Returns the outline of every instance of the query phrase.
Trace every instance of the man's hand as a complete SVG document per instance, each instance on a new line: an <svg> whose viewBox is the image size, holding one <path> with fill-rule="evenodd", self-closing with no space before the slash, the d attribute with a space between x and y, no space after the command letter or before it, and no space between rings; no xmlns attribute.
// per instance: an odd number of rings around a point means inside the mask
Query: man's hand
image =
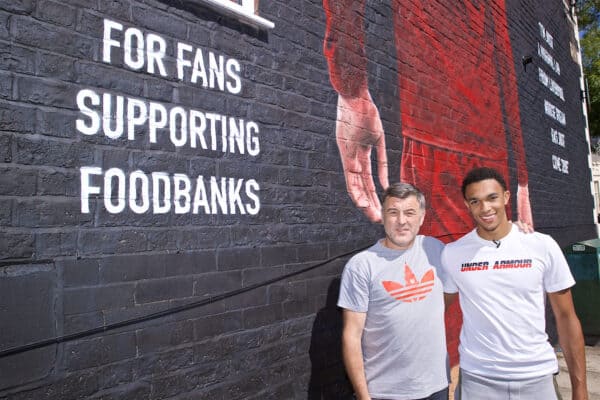
<svg viewBox="0 0 600 400"><path fill-rule="evenodd" d="M529 196L528 185L518 185L517 194L517 210L519 221L521 221L533 228L533 221L531 208Z"/></svg>
<svg viewBox="0 0 600 400"><path fill-rule="evenodd" d="M533 226L532 226L527 223L523 221L519 220L520 221L513 222L518 228L521 232L526 233L533 233L534 231Z"/></svg>
<svg viewBox="0 0 600 400"><path fill-rule="evenodd" d="M361 209L372 222L381 222L381 205L377 195L371 169L371 153L374 146L376 153L379 181L384 189L389 186L388 177L388 168L384 133L379 113L368 91L363 96L350 98L339 95L338 100L336 130L336 137L345 176L348 193L356 206Z"/></svg>

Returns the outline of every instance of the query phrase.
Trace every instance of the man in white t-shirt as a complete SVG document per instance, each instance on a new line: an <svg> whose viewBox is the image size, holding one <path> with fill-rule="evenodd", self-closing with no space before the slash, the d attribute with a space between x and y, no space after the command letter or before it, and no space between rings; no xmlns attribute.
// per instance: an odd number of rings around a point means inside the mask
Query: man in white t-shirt
<svg viewBox="0 0 600 400"><path fill-rule="evenodd" d="M368 249L352 257L347 264L342 275L338 306L342 308L344 323L342 337L344 363L358 400L377 399L412 400L418 399L437 400L448 400L447 356L444 325L443 287L439 276L440 260L443 243L432 237L417 235L423 222L426 208L424 195L411 184L397 183L390 186L384 193L383 206L383 221L385 237Z"/></svg>
<svg viewBox="0 0 600 400"><path fill-rule="evenodd" d="M463 180L462 193L466 204L476 224L476 228L462 238L446 246L442 254L444 289L448 303L453 302L458 292L463 318L459 349L461 372L461 381L457 390L457 398L463 400L507 399L532 400L551 400L556 398L552 375L558 372L556 356L545 332L545 299L546 293L556 318L559 340L568 366L574 400L588 400L583 333L574 309L570 289L575 283L559 246L550 236L539 233L523 234L507 219L506 208L510 195L504 179L496 170L489 168L477 168L470 171Z"/></svg>

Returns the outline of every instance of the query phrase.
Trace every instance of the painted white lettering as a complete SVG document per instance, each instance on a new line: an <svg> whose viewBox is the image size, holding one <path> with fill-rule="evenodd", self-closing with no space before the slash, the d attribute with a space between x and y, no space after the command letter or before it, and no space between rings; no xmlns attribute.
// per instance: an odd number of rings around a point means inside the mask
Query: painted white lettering
<svg viewBox="0 0 600 400"><path fill-rule="evenodd" d="M208 87L208 80L206 70L204 64L204 58L201 49L197 49L195 54L192 72L191 81L193 83L197 83L199 77L204 88Z"/></svg>
<svg viewBox="0 0 600 400"><path fill-rule="evenodd" d="M226 153L227 149L227 134L228 130L227 123L227 118L224 116L220 116L221 128L221 139L222 147L221 151Z"/></svg>
<svg viewBox="0 0 600 400"><path fill-rule="evenodd" d="M185 145L187 141L188 134L187 129L187 121L186 114L185 110L181 107L174 107L170 113L170 139L173 144L177 147L181 147Z"/></svg>
<svg viewBox="0 0 600 400"><path fill-rule="evenodd" d="M198 84L205 88L216 89L234 94L238 94L242 91L241 66L238 60L231 58L227 58L222 55L218 55L210 51L206 53L200 48L195 48L189 44L178 42L176 52L176 60L177 78L180 80L186 80L191 83Z"/></svg>
<svg viewBox="0 0 600 400"><path fill-rule="evenodd" d="M97 133L100 127L100 119L98 113L94 111L86 106L86 100L90 101L92 105L96 106L100 104L100 97L93 91L88 89L84 89L78 92L76 100L77 105L81 113L89 118L89 124L86 124L84 120L80 119L76 119L76 129L83 134L88 135L93 135Z"/></svg>
<svg viewBox="0 0 600 400"><path fill-rule="evenodd" d="M232 178L229 178L229 182L228 186L229 210L231 215L236 214L236 208L240 210L240 214L244 214L246 213L243 205L240 193L242 185L242 180L238 180L236 185L236 179Z"/></svg>
<svg viewBox="0 0 600 400"><path fill-rule="evenodd" d="M123 121L124 105L124 98L121 96L116 96L116 108L113 113L111 102L112 96L107 93L103 93L103 131L106 136L112 139L118 139L123 133L123 129L124 125ZM114 128L111 128L111 123L114 119Z"/></svg>
<svg viewBox="0 0 600 400"><path fill-rule="evenodd" d="M204 132L206 128L206 119L203 113L195 110L191 110L190 113L190 145L192 148L196 148L197 144L196 140L199 139L201 148L205 150L208 149L204 135Z"/></svg>
<svg viewBox="0 0 600 400"><path fill-rule="evenodd" d="M215 86L215 79L219 90L224 91L225 89L224 82L225 78L224 61L224 57L221 55L218 56L218 62L216 55L209 51L209 87L214 88Z"/></svg>
<svg viewBox="0 0 600 400"><path fill-rule="evenodd" d="M135 170L128 175L120 168L111 168L105 171L98 167L81 167L81 213L90 213L90 199L97 196L103 199L102 203L106 211L112 214L118 214L128 209L137 215L146 213L163 214L173 210L175 214L201 213L208 214L255 215L260 211L259 184L253 179L247 180L228 177L219 177L211 176L205 179L201 174L193 180L186 174L178 173L171 175L165 172L153 172L150 176L140 170ZM103 180L103 185L93 182L94 175Z"/></svg>
<svg viewBox="0 0 600 400"><path fill-rule="evenodd" d="M193 47L189 45L182 43L177 43L177 56L176 60L177 70L177 77L180 81L184 79L184 67L191 67L191 62L185 58L184 52L190 53L193 49Z"/></svg>
<svg viewBox="0 0 600 400"><path fill-rule="evenodd" d="M538 45L538 55L543 59L546 64L550 66L553 71L557 74L560 75L560 66L558 62L552 56L548 51L547 49L543 47L539 42Z"/></svg>
<svg viewBox="0 0 600 400"><path fill-rule="evenodd" d="M149 108L149 139L151 143L157 143L157 129L161 129L167 127L167 111L165 107L159 103L151 102Z"/></svg>
<svg viewBox="0 0 600 400"><path fill-rule="evenodd" d="M246 204L246 211L251 215L256 215L260 210L260 199L257 193L260 189L259 184L253 179L251 179L246 182L245 187L246 195L251 199L253 204Z"/></svg>
<svg viewBox="0 0 600 400"><path fill-rule="evenodd" d="M142 171L136 170L129 175L129 206L132 211L137 214L141 214L147 212L150 206L149 195L149 179ZM141 197L141 204L138 204L138 192ZM140 189L138 190L138 181L140 184Z"/></svg>
<svg viewBox="0 0 600 400"><path fill-rule="evenodd" d="M240 75L241 69L240 63L235 59L228 59L226 63L226 70L227 76L231 79L227 81L226 85L228 93L236 94L240 94L242 88Z"/></svg>
<svg viewBox="0 0 600 400"><path fill-rule="evenodd" d="M125 193L126 179L123 171L117 168L111 168L104 173L104 206L109 213L120 213L126 208ZM116 194L113 196L113 178L117 180L116 190ZM113 204L113 197L117 201Z"/></svg>
<svg viewBox="0 0 600 400"><path fill-rule="evenodd" d="M544 106L546 115L547 115L558 122L564 126L566 125L566 118L565 113L558 108L547 100L544 100Z"/></svg>
<svg viewBox="0 0 600 400"><path fill-rule="evenodd" d="M124 63L130 68L134 70L139 70L143 68L145 63L144 50L144 40L143 33L139 29L133 28L129 28L125 30L124 41Z"/></svg>
<svg viewBox="0 0 600 400"><path fill-rule="evenodd" d="M76 120L76 127L82 134L95 135L102 129L103 134L110 139L121 138L126 132L127 140L142 140L145 134L149 143L157 143L161 134L167 135L172 144L177 147L187 146L226 153L249 154L256 157L260 152L259 127L256 122L214 113L204 113L194 109L189 110L179 106L168 108L160 103L115 95L107 92L100 95L86 88L78 93L76 102L83 117Z"/></svg>
<svg viewBox="0 0 600 400"><path fill-rule="evenodd" d="M229 118L229 146L231 152L235 152L235 148L237 143L237 148L240 154L244 154L244 138L245 134L244 129L245 125L243 120L239 119L239 125L236 124L236 118Z"/></svg>
<svg viewBox="0 0 600 400"><path fill-rule="evenodd" d="M568 167L569 169L569 161L554 155L552 155L552 161L553 169L560 172L567 174L569 173Z"/></svg>
<svg viewBox="0 0 600 400"><path fill-rule="evenodd" d="M189 212L191 204L191 200L190 193L191 183L188 177L184 174L176 174L173 176L174 186L174 194L175 214L183 214Z"/></svg>
<svg viewBox="0 0 600 400"><path fill-rule="evenodd" d="M194 194L193 211L194 214L198 214L200 207L202 207L206 215L211 213L210 207L208 202L208 198L206 193L206 189L202 175L197 177L196 185L196 189Z"/></svg>
<svg viewBox="0 0 600 400"><path fill-rule="evenodd" d="M153 74L158 73L162 76L167 76L167 72L164 64L164 60L166 53L166 42L162 37L151 33L146 35L140 29L133 27L125 29L122 40L122 42L113 38L112 31L123 31L124 28L122 24L106 19L104 20L103 51L102 58L103 62L112 63L112 48L123 48L123 62L125 66L133 70L139 71L146 67L147 72Z"/></svg>
<svg viewBox="0 0 600 400"><path fill-rule="evenodd" d="M216 120L220 118L218 114L210 113L206 113L205 115L206 117L210 122L211 145L211 150L216 151L217 149L216 127Z"/></svg>
<svg viewBox="0 0 600 400"><path fill-rule="evenodd" d="M161 76L166 77L167 73L163 62L166 52L166 41L161 37L157 35L153 34L148 34L146 38L147 44L148 70L149 73L154 74L155 72L155 66L157 67L159 72Z"/></svg>
<svg viewBox="0 0 600 400"><path fill-rule="evenodd" d="M123 25L119 23L106 19L104 19L103 45L103 53L102 58L103 62L107 63L111 63L111 47L120 47L120 42L111 38L111 31L115 30L122 31L123 29Z"/></svg>
<svg viewBox="0 0 600 400"><path fill-rule="evenodd" d="M259 130L258 125L254 122L250 121L246 127L246 144L248 151L249 155L255 156L260 153L260 144L258 136Z"/></svg>
<svg viewBox="0 0 600 400"><path fill-rule="evenodd" d="M559 85L551 78L540 68L538 68L538 73L539 81L545 86L554 94L562 100L564 101L564 93L562 87Z"/></svg>
<svg viewBox="0 0 600 400"><path fill-rule="evenodd" d="M561 159L561 170L563 173L568 174L569 172L569 161L567 160Z"/></svg>
<svg viewBox="0 0 600 400"><path fill-rule="evenodd" d="M91 182L91 175L102 175L102 170L98 167L80 167L81 200L81 212L85 214L90 213L89 202L90 195L100 194L100 186L93 186Z"/></svg>
<svg viewBox="0 0 600 400"><path fill-rule="evenodd" d="M127 106L127 115L128 127L127 131L129 140L135 140L135 127L143 125L148 119L147 114L147 110L146 103L140 100L134 99L128 99Z"/></svg>
<svg viewBox="0 0 600 400"><path fill-rule="evenodd" d="M551 128L551 136L552 142L560 146L565 147L565 137L564 133L562 133L553 128Z"/></svg>
<svg viewBox="0 0 600 400"><path fill-rule="evenodd" d="M171 187L168 173L162 172L153 172L152 175L153 188L152 192L153 198L153 210L154 214L163 214L169 212L171 208ZM160 203L162 198L162 204Z"/></svg>
<svg viewBox="0 0 600 400"><path fill-rule="evenodd" d="M553 48L553 36L549 33L541 22L538 22L540 33L540 35L548 45L551 48Z"/></svg>
<svg viewBox="0 0 600 400"><path fill-rule="evenodd" d="M227 185L226 178L221 178L221 183L219 187L216 177L212 176L210 179L211 206L213 214L219 213L218 208L220 209L220 213L224 214L228 214L227 203L227 191L226 189Z"/></svg>

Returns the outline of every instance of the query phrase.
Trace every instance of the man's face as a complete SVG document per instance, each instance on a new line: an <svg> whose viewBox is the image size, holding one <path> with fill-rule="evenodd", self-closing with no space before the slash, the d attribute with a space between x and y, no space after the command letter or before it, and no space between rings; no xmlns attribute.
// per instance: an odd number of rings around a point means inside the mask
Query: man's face
<svg viewBox="0 0 600 400"><path fill-rule="evenodd" d="M487 179L468 185L465 190L465 203L474 219L477 225L478 233L485 239L491 240L497 239L496 234L500 233L507 234L504 231L507 226L508 222L505 208L509 201L510 193L504 190L498 181L494 179Z"/></svg>
<svg viewBox="0 0 600 400"><path fill-rule="evenodd" d="M386 236L384 243L386 247L397 250L404 250L411 247L415 239L424 220L425 211L420 208L419 203L416 196L410 196L404 199L388 196L384 202L383 207L383 223Z"/></svg>

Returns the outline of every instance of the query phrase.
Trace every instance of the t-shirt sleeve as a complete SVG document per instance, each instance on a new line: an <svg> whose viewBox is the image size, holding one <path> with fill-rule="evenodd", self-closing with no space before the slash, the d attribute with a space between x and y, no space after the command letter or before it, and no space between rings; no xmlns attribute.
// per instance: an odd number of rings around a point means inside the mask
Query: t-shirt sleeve
<svg viewBox="0 0 600 400"><path fill-rule="evenodd" d="M443 285L443 289L444 293L449 293L453 294L458 292L458 288L450 272L451 264L449 260L448 252L447 247L442 251L441 258L441 272L440 277L442 281Z"/></svg>
<svg viewBox="0 0 600 400"><path fill-rule="evenodd" d="M566 259L557 243L551 237L547 236L545 238L546 243L548 264L544 274L544 287L545 291L550 293L555 292L569 288L573 286L575 282Z"/></svg>
<svg viewBox="0 0 600 400"><path fill-rule="evenodd" d="M443 282L443 278L444 272L442 267L441 256L443 250L445 246L443 242L433 237L425 236L423 241L425 250L429 264L435 268L436 274L439 279Z"/></svg>
<svg viewBox="0 0 600 400"><path fill-rule="evenodd" d="M342 308L357 312L367 312L369 303L369 280L365 269L357 259L353 258L348 262L343 271L340 287L340 292L337 305Z"/></svg>

